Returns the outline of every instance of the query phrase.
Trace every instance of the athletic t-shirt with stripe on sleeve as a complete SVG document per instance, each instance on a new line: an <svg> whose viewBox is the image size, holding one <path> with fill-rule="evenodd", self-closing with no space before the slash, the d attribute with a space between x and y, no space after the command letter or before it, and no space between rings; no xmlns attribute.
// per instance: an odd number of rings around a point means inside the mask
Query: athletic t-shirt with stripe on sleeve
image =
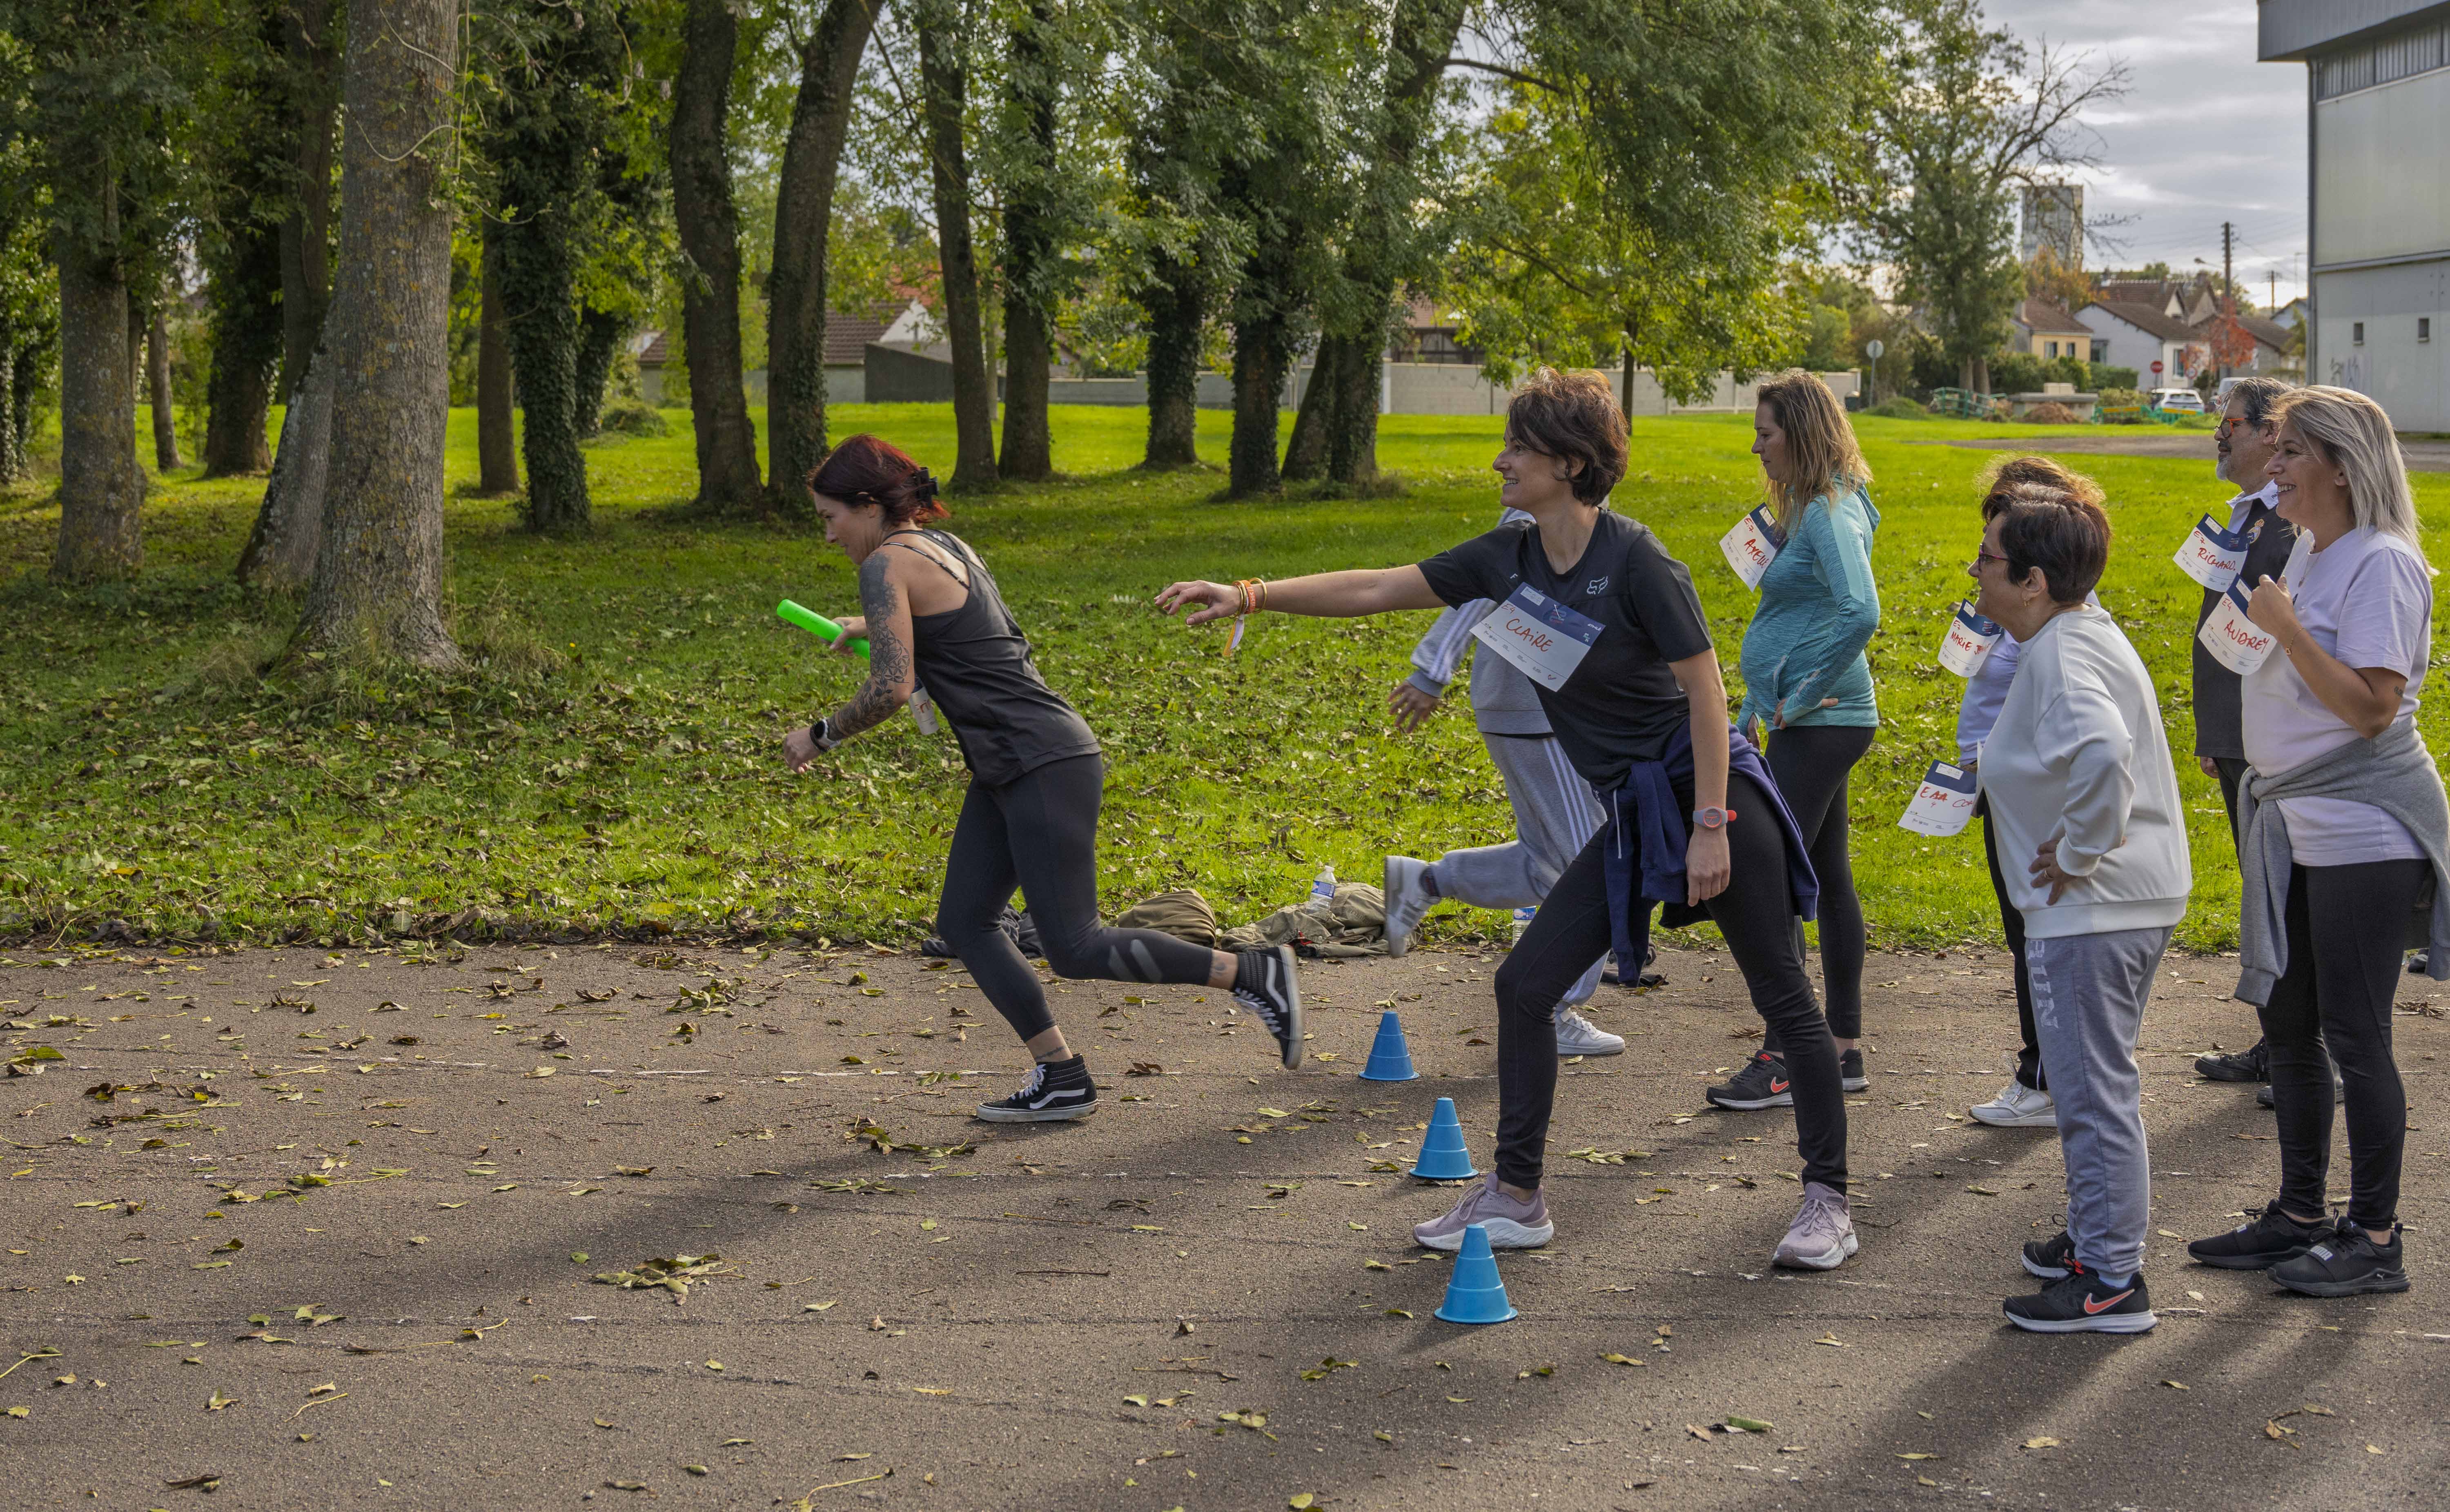
<svg viewBox="0 0 2450 1512"><path fill-rule="evenodd" d="M1508 523L1418 564L1431 591L1451 607L1482 599L1501 602L1525 586L1597 623L1601 630L1570 675L1558 688L1537 688L1553 731L1580 774L1603 794L1622 786L1633 763L1661 759L1676 730L1689 720L1689 705L1668 664L1709 650L1714 643L1688 572L1644 525L1603 508L1582 557L1562 573L1549 567L1535 522Z"/></svg>

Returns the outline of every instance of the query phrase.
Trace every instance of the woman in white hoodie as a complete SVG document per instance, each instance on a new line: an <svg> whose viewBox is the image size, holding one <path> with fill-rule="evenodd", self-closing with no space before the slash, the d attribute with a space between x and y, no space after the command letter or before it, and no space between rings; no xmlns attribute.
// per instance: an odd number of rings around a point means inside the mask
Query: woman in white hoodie
<svg viewBox="0 0 2450 1512"><path fill-rule="evenodd" d="M2002 1305L2012 1324L2034 1332L2143 1332L2157 1323L2140 1270L2149 1231L2149 1173L2136 1054L2141 1016L2171 931L2184 915L2191 879L2182 805L2155 688L2142 662L2108 612L2086 600L2106 571L2111 529L2099 504L2037 484L1986 498L1984 546L1970 571L1981 586L1976 608L2022 647L2014 678L1982 754L1978 776L2013 903L2023 918L2035 1022L2063 1148L2069 1192L2067 1232L2025 1245L2024 1269L2051 1284Z"/></svg>

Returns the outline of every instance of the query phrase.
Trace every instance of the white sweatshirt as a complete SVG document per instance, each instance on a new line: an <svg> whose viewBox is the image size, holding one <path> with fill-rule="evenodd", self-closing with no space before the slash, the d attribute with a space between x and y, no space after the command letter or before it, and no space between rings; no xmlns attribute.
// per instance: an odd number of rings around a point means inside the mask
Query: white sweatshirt
<svg viewBox="0 0 2450 1512"><path fill-rule="evenodd" d="M2173 925L2183 919L2191 883L2190 860L2179 790L2154 687L2140 659L2107 611L2090 605L2055 615L2022 648L2015 675L1977 768L2011 900L2023 914L2028 936L2044 939ZM2054 841L2058 866L2072 879L2055 904L2028 870L2043 843Z"/></svg>

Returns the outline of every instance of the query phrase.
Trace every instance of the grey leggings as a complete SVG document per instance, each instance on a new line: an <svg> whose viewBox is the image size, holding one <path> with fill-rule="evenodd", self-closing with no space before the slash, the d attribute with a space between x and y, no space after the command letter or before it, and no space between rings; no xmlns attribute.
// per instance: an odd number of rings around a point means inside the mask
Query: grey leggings
<svg viewBox="0 0 2450 1512"><path fill-rule="evenodd" d="M1018 887L1024 892L1050 965L1062 978L1205 985L1215 963L1212 951L1161 932L1103 927L1097 901L1096 827L1102 796L1102 760L1090 753L1040 766L1002 785L972 782L954 830L938 913L938 931L971 973L982 992L1024 1041L1055 1025L1039 977L997 921Z"/></svg>

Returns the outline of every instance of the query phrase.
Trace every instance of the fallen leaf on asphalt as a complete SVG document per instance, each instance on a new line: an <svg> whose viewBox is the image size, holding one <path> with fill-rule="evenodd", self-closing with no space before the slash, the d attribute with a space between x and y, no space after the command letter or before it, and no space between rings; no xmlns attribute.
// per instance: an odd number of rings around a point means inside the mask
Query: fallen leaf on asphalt
<svg viewBox="0 0 2450 1512"><path fill-rule="evenodd" d="M2061 1441L2055 1437L2046 1436L2037 1436L2025 1441L2023 1447L2027 1449L2040 1449L2061 1447Z"/></svg>
<svg viewBox="0 0 2450 1512"><path fill-rule="evenodd" d="M1727 1426L1750 1433L1766 1433L1772 1431L1774 1425L1767 1421L1729 1414L1725 1420Z"/></svg>
<svg viewBox="0 0 2450 1512"><path fill-rule="evenodd" d="M2298 1410L2308 1414L2322 1416L2332 1416L2336 1415L2333 1410L2326 1407L2311 1404L2304 1404Z"/></svg>
<svg viewBox="0 0 2450 1512"><path fill-rule="evenodd" d="M1708 1428L1693 1425L1687 1424L1684 1430L1693 1437L1705 1442L1709 1442L1712 1436Z"/></svg>
<svg viewBox="0 0 2450 1512"><path fill-rule="evenodd" d="M1999 1195L1997 1191L1977 1185L1969 1185L1966 1189L1969 1192L1988 1196Z"/></svg>
<svg viewBox="0 0 2450 1512"><path fill-rule="evenodd" d="M216 1388L205 1405L205 1410L217 1412L224 1409L229 1405L238 1405L239 1399L225 1397Z"/></svg>
<svg viewBox="0 0 2450 1512"><path fill-rule="evenodd" d="M2187 1390L2190 1389L2186 1384L2172 1379L2163 1379L2160 1384L2166 1386L2181 1390Z"/></svg>
<svg viewBox="0 0 2450 1512"><path fill-rule="evenodd" d="M1935 1453L1916 1452L1899 1453L1896 1457L1902 1460L1914 1462L1936 1460L1943 1457Z"/></svg>
<svg viewBox="0 0 2450 1512"><path fill-rule="evenodd" d="M1826 1334L1813 1341L1814 1344L1837 1347L1846 1347L1850 1346L1838 1339L1832 1334Z"/></svg>
<svg viewBox="0 0 2450 1512"><path fill-rule="evenodd" d="M177 1480L165 1480L163 1483L166 1489L202 1489L209 1491L217 1488L221 1479L218 1474L204 1474Z"/></svg>
<svg viewBox="0 0 2450 1512"><path fill-rule="evenodd" d="M1609 1352L1600 1356L1604 1362L1629 1367L1644 1367L1646 1362L1617 1352Z"/></svg>

